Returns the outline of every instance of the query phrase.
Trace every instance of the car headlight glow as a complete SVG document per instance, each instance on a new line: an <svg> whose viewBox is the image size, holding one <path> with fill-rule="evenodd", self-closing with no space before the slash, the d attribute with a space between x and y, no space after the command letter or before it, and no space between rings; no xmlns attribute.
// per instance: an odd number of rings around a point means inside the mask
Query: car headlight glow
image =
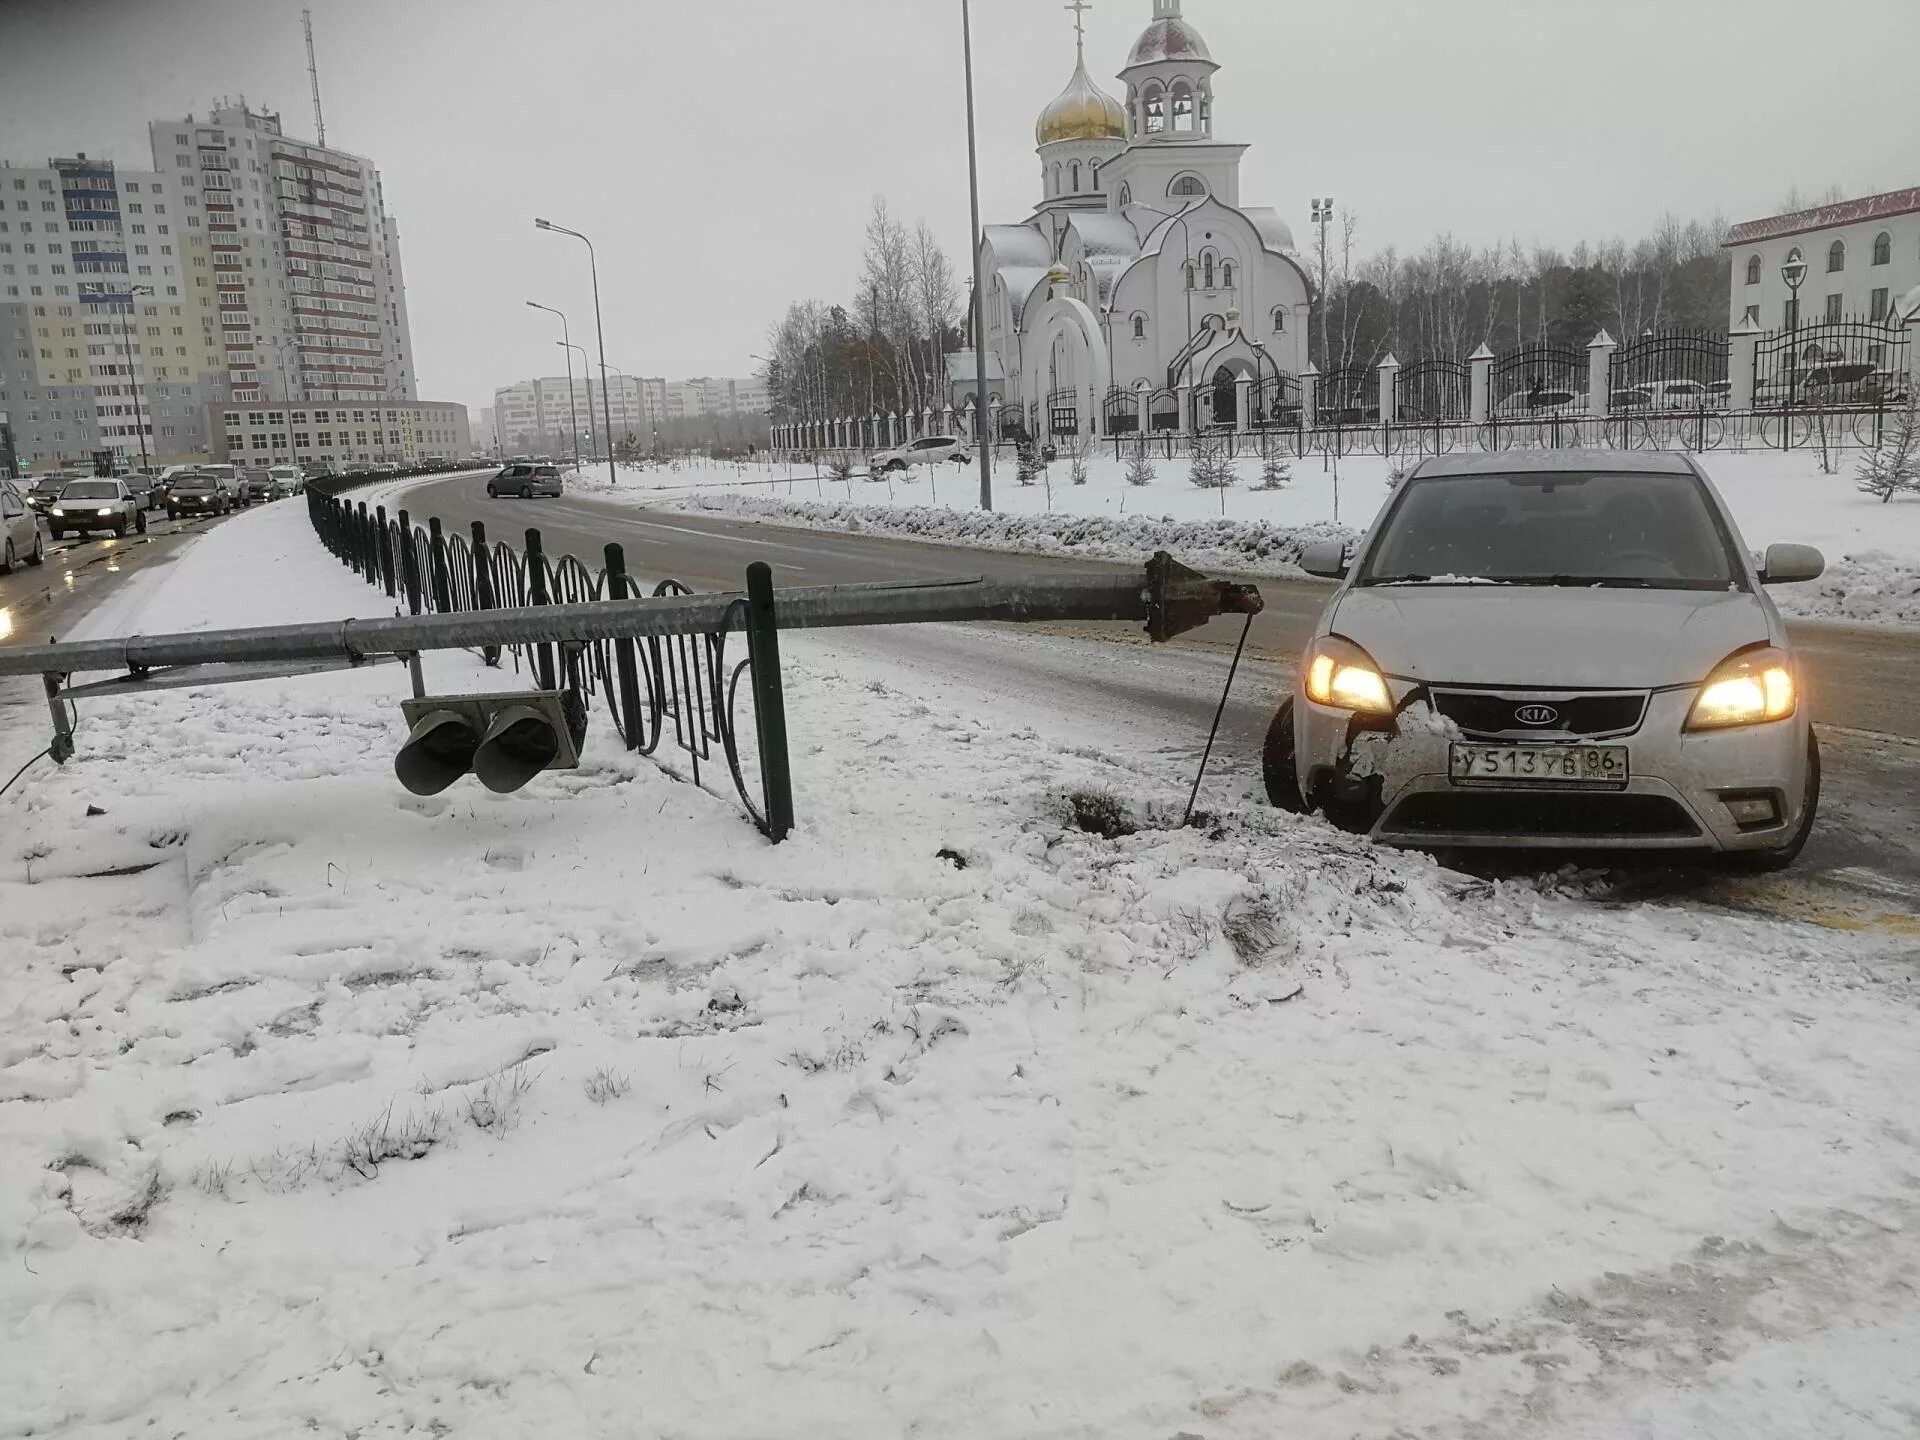
<svg viewBox="0 0 1920 1440"><path fill-rule="evenodd" d="M1741 652L1721 664L1705 682L1691 709L1686 729L1695 730L1726 728L1786 719L1794 714L1797 707L1797 686L1791 659L1781 651L1769 646Z"/></svg>
<svg viewBox="0 0 1920 1440"><path fill-rule="evenodd" d="M1314 645L1306 670L1305 689L1308 698L1318 704L1372 714L1391 714L1395 708L1384 678L1375 664L1359 647L1337 637L1326 637Z"/></svg>
<svg viewBox="0 0 1920 1440"><path fill-rule="evenodd" d="M112 508L103 508L96 511L98 516L109 516L113 514Z"/></svg>

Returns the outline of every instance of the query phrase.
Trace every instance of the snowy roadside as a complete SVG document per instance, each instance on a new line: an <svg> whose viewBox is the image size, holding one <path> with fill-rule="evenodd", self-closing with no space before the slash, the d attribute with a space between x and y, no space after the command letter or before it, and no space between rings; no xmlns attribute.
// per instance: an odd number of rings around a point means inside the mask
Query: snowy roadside
<svg viewBox="0 0 1920 1440"><path fill-rule="evenodd" d="M1002 475L994 512L980 511L970 475L921 469L881 480L834 481L791 466L627 470L616 489L594 474L571 482L578 493L631 505L718 514L796 527L878 534L944 544L1136 562L1164 547L1205 568L1296 578L1298 554L1318 539L1357 535L1386 499L1388 460L1358 454L1330 469L1319 460L1296 461L1283 489L1254 489L1258 467L1247 461L1242 487L1203 491L1185 483L1186 461L1157 461L1152 484L1128 486L1124 467L1107 456L1089 460L1087 485L1070 485L1066 461L1053 465L1051 486L1021 487ZM1726 453L1705 456L1706 467L1729 502L1746 540L1757 550L1781 540L1821 546L1829 568L1820 582L1772 591L1783 613L1793 617L1879 625L1920 626L1920 497L1882 504L1858 491L1849 473L1821 475L1816 460L1804 455Z"/></svg>
<svg viewBox="0 0 1920 1440"><path fill-rule="evenodd" d="M1255 805L1250 776L1223 767L1205 829L1173 829L1189 756L1130 743L1124 715L1010 728L989 696L928 699L872 661L796 636L788 676L802 830L771 850L725 800L665 776L594 729L584 767L499 798L469 786L419 801L393 783L399 667L89 707L76 761L0 802L0 1330L0 1435L256 1434L1137 1436L1675 1434L1692 1414L1761 1415L1782 1373L1816 1381L1824 1436L1865 1436L1920 1380L1848 1361L1919 1338L1912 944L1701 908L1596 905L1580 878L1485 885ZM171 569L142 630L381 613L387 604L321 552L292 505L211 532ZM1140 828L1109 839L1071 825L1066 794L1111 791ZM429 677L448 689L501 683L469 657L437 658Z"/></svg>

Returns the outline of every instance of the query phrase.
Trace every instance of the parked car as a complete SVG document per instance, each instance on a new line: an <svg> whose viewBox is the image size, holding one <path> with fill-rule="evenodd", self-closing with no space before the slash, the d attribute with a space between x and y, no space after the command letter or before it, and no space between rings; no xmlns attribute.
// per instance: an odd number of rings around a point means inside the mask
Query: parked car
<svg viewBox="0 0 1920 1440"><path fill-rule="evenodd" d="M168 518L176 520L189 516L229 514L233 507L233 498L220 476L209 473L189 471L175 476L169 484L164 503Z"/></svg>
<svg viewBox="0 0 1920 1440"><path fill-rule="evenodd" d="M497 498L506 495L527 499L539 497L556 498L563 494L563 481L558 467L551 464L514 464L506 467L488 481L487 492L490 497Z"/></svg>
<svg viewBox="0 0 1920 1440"><path fill-rule="evenodd" d="M1507 395L1495 405L1493 413L1503 419L1549 418L1559 414L1583 412L1588 408L1586 394L1563 388L1544 388L1537 390L1517 390Z"/></svg>
<svg viewBox="0 0 1920 1440"><path fill-rule="evenodd" d="M963 438L952 436L926 436L874 454L870 462L873 472L906 470L910 466L951 462L964 466L972 462L971 446Z"/></svg>
<svg viewBox="0 0 1920 1440"><path fill-rule="evenodd" d="M38 513L27 504L26 497L12 480L0 475L0 574L11 573L17 564L23 562L33 566L42 565L44 558L44 541L40 530Z"/></svg>
<svg viewBox="0 0 1920 1440"><path fill-rule="evenodd" d="M28 506L38 514L43 515L51 509L66 485L81 477L59 473L36 477L30 488L24 493Z"/></svg>
<svg viewBox="0 0 1920 1440"><path fill-rule="evenodd" d="M148 528L143 497L135 494L122 479L95 479L74 480L67 484L47 513L48 529L56 541L69 534L83 534L100 531L110 531L117 536L124 536L131 531L144 534Z"/></svg>
<svg viewBox="0 0 1920 1440"><path fill-rule="evenodd" d="M1311 546L1301 563L1310 573L1341 579L1268 735L1264 766L1270 798L1287 809L1315 809L1386 844L1422 847L1611 848L1710 852L1754 868L1779 868L1797 857L1811 829L1820 794L1819 752L1802 695L1802 668L1765 586L1817 579L1825 562L1811 547L1774 544L1756 567L1723 500L1691 457L1669 452L1558 451L1449 456L1425 459L1396 490L1348 563L1340 541Z"/></svg>
<svg viewBox="0 0 1920 1440"><path fill-rule="evenodd" d="M1890 403L1905 399L1906 379L1869 361L1814 364L1798 370L1781 370L1755 386L1755 408L1851 406Z"/></svg>

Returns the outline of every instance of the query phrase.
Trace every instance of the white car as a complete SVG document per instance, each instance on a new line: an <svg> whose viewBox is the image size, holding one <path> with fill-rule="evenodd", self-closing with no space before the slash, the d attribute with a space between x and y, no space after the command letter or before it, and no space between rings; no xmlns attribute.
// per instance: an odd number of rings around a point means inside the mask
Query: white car
<svg viewBox="0 0 1920 1440"><path fill-rule="evenodd" d="M147 533L146 494L144 489L137 495L120 479L93 478L73 481L66 485L47 513L48 529L54 539L59 540L69 534L85 534L96 531L109 531L122 538L130 532Z"/></svg>
<svg viewBox="0 0 1920 1440"><path fill-rule="evenodd" d="M912 440L901 446L876 453L870 461L873 472L905 470L911 466L943 463L949 461L962 465L971 463L972 453L968 442L955 436L930 436Z"/></svg>

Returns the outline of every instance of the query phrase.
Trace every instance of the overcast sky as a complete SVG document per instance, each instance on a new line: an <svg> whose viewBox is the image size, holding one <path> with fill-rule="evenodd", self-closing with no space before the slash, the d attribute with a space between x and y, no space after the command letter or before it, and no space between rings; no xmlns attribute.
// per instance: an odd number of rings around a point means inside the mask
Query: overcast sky
<svg viewBox="0 0 1920 1440"><path fill-rule="evenodd" d="M599 246L608 361L630 374L748 374L770 323L791 299L849 297L870 197L883 192L906 219L928 218L963 266L968 218L958 0L312 0L329 142L374 158L400 226L422 397L489 405L496 385L563 369L551 319L523 307L528 297L569 311L576 342L594 343L584 247L533 229L536 214L587 232ZM1249 143L1243 199L1277 206L1306 246L1308 198L1327 191L1359 214L1361 248L1418 248L1443 229L1476 244L1511 236L1558 245L1643 233L1663 211L1740 220L1771 213L1791 186L1863 193L1920 184L1920 112L1913 107L1910 65L1920 51L1920 0L1188 0L1184 10L1218 59L1216 135ZM148 167L147 120L201 111L223 94L279 111L290 134L313 134L299 0L0 0L0 157L31 164L78 150ZM974 0L984 220L1023 220L1040 192L1032 123L1072 71L1072 25L1059 0ZM1097 0L1088 20L1088 66L1107 89L1151 11L1151 0Z"/></svg>

